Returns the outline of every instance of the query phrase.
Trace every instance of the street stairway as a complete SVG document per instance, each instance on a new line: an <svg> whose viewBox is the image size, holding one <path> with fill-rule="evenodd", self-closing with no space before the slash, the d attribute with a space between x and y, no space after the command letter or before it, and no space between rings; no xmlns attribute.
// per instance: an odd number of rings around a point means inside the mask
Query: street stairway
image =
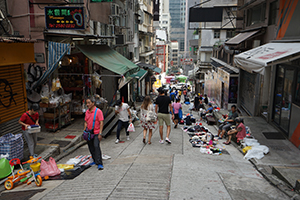
<svg viewBox="0 0 300 200"><path fill-rule="evenodd" d="M104 162L104 170L99 171L96 166L90 167L72 180L52 180L44 181L41 188L31 185L20 185L10 191L2 191L0 199L13 199L20 194L27 194L29 199L80 199L168 199L244 199L289 199L293 197L297 198L297 193L293 192L284 182L272 174L272 166L289 167L300 167L299 150L287 140L268 140L260 133L264 131L274 131L272 127L260 118L245 117L245 124L250 127L254 136L262 144L269 146L271 152L260 160L245 160L238 146L232 144L227 146L223 145L224 139L218 141L229 154L215 155L200 154L199 148L193 148L190 142L188 134L181 130L182 124L176 129L172 128L170 138L173 144L160 144L158 128L154 131L150 146L142 144L143 130L138 120L134 123L136 131L130 134L130 141L126 140L124 129L121 133L121 139L124 143L115 144L115 129L101 141L101 152L112 157ZM48 144L54 140L73 141L72 145L68 144L69 148L59 148L60 152L51 153L48 148L39 154L45 157L53 156L59 164L64 164L71 158L80 155L89 155L88 146L80 138L83 127L83 120L81 119L57 133L42 133L38 136L45 138L38 142ZM217 133L217 129L202 122L213 134ZM183 105L184 114L188 113L188 106ZM76 135L74 139L66 139L66 135ZM200 119L197 113L193 112L195 118ZM164 128L164 139L166 135L166 128ZM270 179L277 180L277 185Z"/></svg>

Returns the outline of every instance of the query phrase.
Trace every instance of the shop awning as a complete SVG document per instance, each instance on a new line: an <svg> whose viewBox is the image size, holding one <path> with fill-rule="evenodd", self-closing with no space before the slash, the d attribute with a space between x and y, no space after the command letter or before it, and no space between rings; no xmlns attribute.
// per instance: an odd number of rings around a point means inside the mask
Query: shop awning
<svg viewBox="0 0 300 200"><path fill-rule="evenodd" d="M237 45L246 40L260 31L261 30L255 30L257 31L252 31L248 32L240 33L234 37L230 39L226 42L224 43L227 45Z"/></svg>
<svg viewBox="0 0 300 200"><path fill-rule="evenodd" d="M237 74L239 73L239 69L235 68L236 67L231 66L228 64L216 58L212 57L211 58L212 61L211 64L213 67L221 69L229 73L230 74Z"/></svg>
<svg viewBox="0 0 300 200"><path fill-rule="evenodd" d="M130 75L130 77L135 78L139 80L143 79L146 75L147 74L147 70L139 69L141 70L135 73Z"/></svg>
<svg viewBox="0 0 300 200"><path fill-rule="evenodd" d="M265 68L267 66L274 65L282 63L291 61L295 59L300 58L300 43L289 43L275 42L273 43L269 43L239 54L234 57L234 61L237 66L251 73L255 72L257 73L264 74Z"/></svg>
<svg viewBox="0 0 300 200"><path fill-rule="evenodd" d="M154 52L154 50L144 53L140 54L141 57L146 57L152 55Z"/></svg>
<svg viewBox="0 0 300 200"><path fill-rule="evenodd" d="M86 56L94 62L111 71L117 74L123 75L126 77L133 73L134 73L139 70L139 67L123 56L106 45L83 45L81 46L77 46L80 51Z"/></svg>
<svg viewBox="0 0 300 200"><path fill-rule="evenodd" d="M70 54L71 48L70 49L70 44L62 43L58 43L49 41L48 44L48 67L47 71L43 74L37 82L36 81L32 87L32 89L34 89L43 84L44 84L51 75L55 70L57 67L59 62L63 57L66 54Z"/></svg>
<svg viewBox="0 0 300 200"><path fill-rule="evenodd" d="M150 69L155 72L160 73L161 73L161 69L157 67L154 65L143 63L138 63L137 65L144 68Z"/></svg>

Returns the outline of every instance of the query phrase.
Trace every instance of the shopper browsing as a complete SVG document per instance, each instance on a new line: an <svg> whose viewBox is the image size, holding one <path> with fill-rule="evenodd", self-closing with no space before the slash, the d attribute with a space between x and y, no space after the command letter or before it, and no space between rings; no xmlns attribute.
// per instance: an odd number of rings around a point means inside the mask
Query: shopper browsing
<svg viewBox="0 0 300 200"><path fill-rule="evenodd" d="M25 139L27 143L30 155L30 156L34 157L38 157L36 153L35 155L35 149L37 141L37 133L29 133L28 131L28 127L32 125L39 125L39 113L38 115L39 105L35 103L31 105L29 110L27 112L23 113L20 119L19 120L19 124L23 125L22 126L22 131Z"/></svg>
<svg viewBox="0 0 300 200"><path fill-rule="evenodd" d="M164 121L167 127L167 134L166 139L165 139L167 143L171 144L171 142L169 138L171 129L171 122L170 118L169 109L171 110L172 114L172 120L174 119L174 115L172 107L170 98L169 97L165 95L163 88L160 88L158 89L159 95L156 99L155 105L156 103L155 112L159 114L157 115L159 123L159 129L161 140L159 141L162 145L164 143L163 138L163 129Z"/></svg>
<svg viewBox="0 0 300 200"><path fill-rule="evenodd" d="M129 137L129 133L127 130L129 125L129 121L130 123L132 122L131 117L131 113L129 108L130 108L128 104L126 103L124 103L120 100L118 100L115 107L115 114L118 115L119 118L117 128L117 132L116 136L117 138L115 142L117 144L119 143L120 139L120 132L122 128L122 127L126 127L125 128L127 139L127 140L131 139ZM129 116L130 118L127 117Z"/></svg>
<svg viewBox="0 0 300 200"><path fill-rule="evenodd" d="M86 104L88 109L85 114L85 117L84 130L91 130L93 129L94 136L88 141L87 140L88 147L94 161L94 162L89 165L94 165L95 163L98 167L98 170L103 170L102 155L100 147L100 142L102 139L103 121L104 119L102 111L95 106L95 97L91 97L86 99Z"/></svg>

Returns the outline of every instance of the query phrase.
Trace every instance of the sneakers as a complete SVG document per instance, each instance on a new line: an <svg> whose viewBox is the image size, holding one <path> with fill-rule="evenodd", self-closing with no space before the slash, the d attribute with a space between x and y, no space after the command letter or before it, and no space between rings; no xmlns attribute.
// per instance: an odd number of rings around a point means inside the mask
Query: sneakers
<svg viewBox="0 0 300 200"><path fill-rule="evenodd" d="M130 139L129 135L128 137L127 135L127 141L131 140Z"/></svg>
<svg viewBox="0 0 300 200"><path fill-rule="evenodd" d="M90 163L90 167L91 166L95 165L95 162L91 162L93 163Z"/></svg>
<svg viewBox="0 0 300 200"><path fill-rule="evenodd" d="M103 154L102 155L102 159L105 160L112 158L111 157L107 155Z"/></svg>
<svg viewBox="0 0 300 200"><path fill-rule="evenodd" d="M169 144L171 144L171 142L169 138L166 138L165 141Z"/></svg>
<svg viewBox="0 0 300 200"><path fill-rule="evenodd" d="M103 170L104 169L103 165L99 164L98 166L98 170Z"/></svg>
<svg viewBox="0 0 300 200"><path fill-rule="evenodd" d="M224 139L222 137L218 137L218 139Z"/></svg>
<svg viewBox="0 0 300 200"><path fill-rule="evenodd" d="M115 144L118 144L119 143L119 139L116 139Z"/></svg>
<svg viewBox="0 0 300 200"><path fill-rule="evenodd" d="M163 140L159 140L159 143L162 144L165 142Z"/></svg>

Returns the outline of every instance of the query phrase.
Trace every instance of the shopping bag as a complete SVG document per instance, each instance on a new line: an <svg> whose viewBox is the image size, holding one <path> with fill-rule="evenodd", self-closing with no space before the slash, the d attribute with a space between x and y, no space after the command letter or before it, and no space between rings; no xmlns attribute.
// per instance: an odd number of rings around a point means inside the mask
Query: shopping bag
<svg viewBox="0 0 300 200"><path fill-rule="evenodd" d="M131 124L129 125L127 131L130 132L135 132L135 129L133 123L129 123Z"/></svg>
<svg viewBox="0 0 300 200"><path fill-rule="evenodd" d="M14 158L19 158L20 160L23 159L23 153L24 143L22 138L22 134L18 134L14 135L12 133L8 133L0 138L0 154L8 154L8 158L6 159L10 160Z"/></svg>
<svg viewBox="0 0 300 200"><path fill-rule="evenodd" d="M55 176L60 174L61 172L58 168L56 163L55 160L51 157L50 157L48 162L46 162L46 161L42 159L40 167L41 172L40 170L40 173L41 177L50 176Z"/></svg>

